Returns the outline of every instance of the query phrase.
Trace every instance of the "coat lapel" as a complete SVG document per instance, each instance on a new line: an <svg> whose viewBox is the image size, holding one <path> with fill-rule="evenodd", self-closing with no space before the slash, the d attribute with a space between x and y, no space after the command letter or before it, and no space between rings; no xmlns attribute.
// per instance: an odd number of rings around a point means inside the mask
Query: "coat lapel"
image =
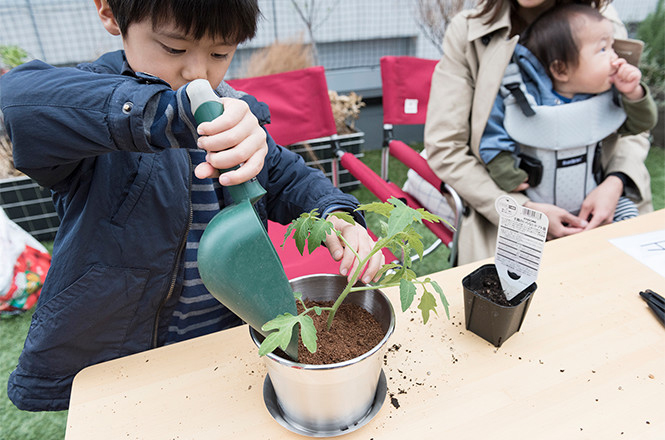
<svg viewBox="0 0 665 440"><path fill-rule="evenodd" d="M478 155L479 143L502 80L504 71L512 56L518 37L508 38L510 27L510 2L504 2L502 10L495 22L487 24L484 17L469 18L468 40L478 57L478 71L475 80L477 87L474 93L471 120L471 133L470 145L473 152ZM483 43L483 39L489 38L489 42Z"/></svg>

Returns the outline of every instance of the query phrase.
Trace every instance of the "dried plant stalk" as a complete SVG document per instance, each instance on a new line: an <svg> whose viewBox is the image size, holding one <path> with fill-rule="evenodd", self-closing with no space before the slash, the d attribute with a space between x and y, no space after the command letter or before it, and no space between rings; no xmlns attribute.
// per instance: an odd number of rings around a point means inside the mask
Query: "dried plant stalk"
<svg viewBox="0 0 665 440"><path fill-rule="evenodd" d="M357 132L355 126L355 122L359 117L361 108L366 104L362 101L362 97L354 92L351 92L347 95L340 95L334 91L328 91L338 134L348 134Z"/></svg>
<svg viewBox="0 0 665 440"><path fill-rule="evenodd" d="M269 46L258 50L254 52L245 64L243 77L251 77L269 75L288 71L297 70L313 66L313 58L311 45L303 43L302 35L298 40L284 43L276 41Z"/></svg>

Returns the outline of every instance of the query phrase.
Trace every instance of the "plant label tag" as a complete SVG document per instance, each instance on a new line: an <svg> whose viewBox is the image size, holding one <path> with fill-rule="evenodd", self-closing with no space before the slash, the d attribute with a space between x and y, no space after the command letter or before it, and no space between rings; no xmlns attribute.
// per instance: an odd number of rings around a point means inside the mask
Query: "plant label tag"
<svg viewBox="0 0 665 440"><path fill-rule="evenodd" d="M548 217L541 212L519 205L512 197L505 195L496 199L495 207L500 216L495 258L495 265L506 297L509 301L526 288L536 281L548 228Z"/></svg>
<svg viewBox="0 0 665 440"><path fill-rule="evenodd" d="M417 114L418 112L418 99L410 99L406 98L404 102L404 113L407 114Z"/></svg>

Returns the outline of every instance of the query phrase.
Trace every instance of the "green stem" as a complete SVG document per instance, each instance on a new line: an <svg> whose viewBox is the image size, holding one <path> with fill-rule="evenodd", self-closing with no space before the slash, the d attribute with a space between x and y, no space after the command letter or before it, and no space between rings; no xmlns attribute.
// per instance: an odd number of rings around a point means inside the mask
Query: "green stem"
<svg viewBox="0 0 665 440"><path fill-rule="evenodd" d="M366 258L362 259L349 244L343 236L339 235L339 237L345 244L348 248L352 250L359 262L357 267L351 278L338 298L333 305L327 321L327 328L330 329L335 315L337 311L348 294L351 292L354 285L357 281L365 265L374 254L380 250L376 245L370 252Z"/></svg>
<svg viewBox="0 0 665 440"><path fill-rule="evenodd" d="M350 292L353 292L371 290L382 289L394 287L397 287L401 284L397 283L392 283L390 284L386 284L369 286L353 287L350 290Z"/></svg>
<svg viewBox="0 0 665 440"><path fill-rule="evenodd" d="M297 315L302 316L307 314L315 309L314 307L310 308L307 307L302 299L299 299L300 303L302 304L303 310L304 311ZM323 311L331 311L333 307L318 307Z"/></svg>

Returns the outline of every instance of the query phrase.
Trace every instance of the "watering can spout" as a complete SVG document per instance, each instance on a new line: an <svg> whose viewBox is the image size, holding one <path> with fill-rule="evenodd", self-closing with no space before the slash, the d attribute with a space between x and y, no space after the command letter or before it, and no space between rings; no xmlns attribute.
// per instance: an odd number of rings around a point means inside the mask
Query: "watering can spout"
<svg viewBox="0 0 665 440"><path fill-rule="evenodd" d="M260 218L252 205L267 193L256 178L228 188L234 203L221 210L206 227L199 243L197 259L200 276L207 290L219 301L265 337L269 334L260 329L266 322L284 313L297 314L295 299L281 262ZM197 79L186 86L196 123L211 121L223 113L222 102L205 79ZM286 352L292 359L297 360L297 336L295 332Z"/></svg>

